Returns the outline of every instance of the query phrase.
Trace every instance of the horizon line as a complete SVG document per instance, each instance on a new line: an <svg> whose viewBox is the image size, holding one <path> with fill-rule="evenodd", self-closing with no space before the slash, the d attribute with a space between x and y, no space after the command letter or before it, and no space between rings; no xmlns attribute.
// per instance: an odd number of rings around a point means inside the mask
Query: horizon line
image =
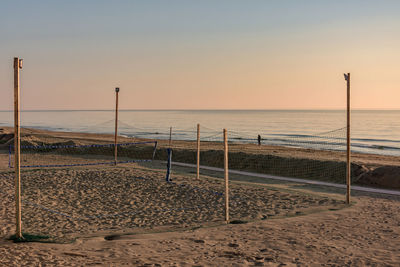
<svg viewBox="0 0 400 267"><path fill-rule="evenodd" d="M311 109L313 108L307 109L301 109L303 108L295 109L216 109L210 108L212 109L119 109L119 111L345 111L345 108L339 109ZM24 110L20 110L20 112L46 112L50 111L57 112L65 112L88 111L115 111L115 109L28 109ZM351 111L400 111L400 108L355 108ZM15 110L0 110L0 112L12 112Z"/></svg>

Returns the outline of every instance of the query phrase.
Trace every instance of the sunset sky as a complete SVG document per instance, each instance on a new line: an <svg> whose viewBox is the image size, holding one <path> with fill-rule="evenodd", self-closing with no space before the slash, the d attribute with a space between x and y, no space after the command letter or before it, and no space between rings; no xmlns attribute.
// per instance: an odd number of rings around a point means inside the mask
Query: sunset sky
<svg viewBox="0 0 400 267"><path fill-rule="evenodd" d="M400 109L400 1L297 1L243 1L190 0L128 1L71 1L2 1L0 8L0 110L12 109L13 93L13 78L12 61L14 56L24 58L24 65L21 74L23 109L112 109L114 105L114 87L121 87L121 108L126 109L341 109L345 107L345 89L344 72L352 72L352 103L354 109Z"/></svg>

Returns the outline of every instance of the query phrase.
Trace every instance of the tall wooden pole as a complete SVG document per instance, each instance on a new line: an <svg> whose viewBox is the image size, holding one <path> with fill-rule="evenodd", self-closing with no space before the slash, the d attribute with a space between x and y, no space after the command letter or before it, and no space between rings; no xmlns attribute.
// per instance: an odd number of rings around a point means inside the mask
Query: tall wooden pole
<svg viewBox="0 0 400 267"><path fill-rule="evenodd" d="M197 124L197 174L196 178L199 179L200 171L200 124Z"/></svg>
<svg viewBox="0 0 400 267"><path fill-rule="evenodd" d="M20 166L20 100L19 102L20 96L20 91L19 70L22 66L22 59L15 57L14 60L14 149L15 157L14 155L15 161L15 187L16 221L16 239L23 239L22 234L21 211L21 189Z"/></svg>
<svg viewBox="0 0 400 267"><path fill-rule="evenodd" d="M346 169L346 182L347 186L346 197L346 203L349 204L350 202L350 198L351 188L350 190L351 182L351 148L350 127L350 112L351 108L350 103L350 73L346 73L348 74L344 76L347 82L347 157L346 164L347 162Z"/></svg>
<svg viewBox="0 0 400 267"><path fill-rule="evenodd" d="M118 149L117 145L118 137L118 100L119 90L121 90L117 87L116 89L115 87L116 96L116 100L115 117L115 130L114 147L114 162L116 166L117 164L117 157Z"/></svg>
<svg viewBox="0 0 400 267"><path fill-rule="evenodd" d="M225 129L223 129L224 145L224 168L225 188L225 222L228 223L229 223L229 180L228 161L228 149L227 130Z"/></svg>

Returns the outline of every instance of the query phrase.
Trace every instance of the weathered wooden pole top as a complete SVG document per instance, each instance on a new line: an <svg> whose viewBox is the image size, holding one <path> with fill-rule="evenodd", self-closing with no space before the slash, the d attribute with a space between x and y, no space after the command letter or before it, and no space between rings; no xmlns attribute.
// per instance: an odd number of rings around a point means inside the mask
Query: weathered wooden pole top
<svg viewBox="0 0 400 267"><path fill-rule="evenodd" d="M23 59L18 59L20 58L16 57L14 59L14 68L18 66L19 69L22 69L23 63Z"/></svg>

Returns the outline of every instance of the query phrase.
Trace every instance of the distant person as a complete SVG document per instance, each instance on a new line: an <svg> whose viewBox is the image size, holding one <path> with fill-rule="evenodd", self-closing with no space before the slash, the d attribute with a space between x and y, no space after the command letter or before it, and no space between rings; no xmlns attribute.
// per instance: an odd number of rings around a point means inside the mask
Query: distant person
<svg viewBox="0 0 400 267"><path fill-rule="evenodd" d="M261 137L259 134L257 140L258 140L258 144L260 147L261 143Z"/></svg>

